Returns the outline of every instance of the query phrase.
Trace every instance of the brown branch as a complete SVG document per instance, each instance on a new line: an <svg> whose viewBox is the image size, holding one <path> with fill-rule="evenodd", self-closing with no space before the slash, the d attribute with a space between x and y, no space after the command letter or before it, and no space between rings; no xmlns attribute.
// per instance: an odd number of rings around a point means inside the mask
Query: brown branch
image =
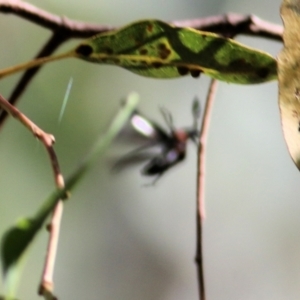
<svg viewBox="0 0 300 300"><path fill-rule="evenodd" d="M28 3L18 0L0 0L0 12L8 14L14 14L38 25L53 31L53 35L36 57L37 58L50 55L62 44L69 39L74 38L87 38L98 33L105 32L118 29L112 26L92 24L74 20L52 14L44 10L38 8ZM199 19L169 22L178 27L189 27L201 30L215 32L219 33L225 36L233 37L239 34L243 34L273 39L273 40L282 41L282 36L283 30L282 26L264 21L255 16L234 14L228 14L208 17ZM31 80L36 74L41 67L37 67L26 71L14 89L9 99L10 103L15 104ZM7 116L6 112L0 113L0 126L3 124Z"/></svg>
<svg viewBox="0 0 300 300"><path fill-rule="evenodd" d="M176 21L170 22L174 25L178 27L190 27L199 30L213 32L218 33L224 36L234 37L240 34L258 37L271 39L277 41L282 42L283 28L281 25L276 24L265 21L253 15L244 15L232 13L227 14L205 17L205 18L190 20Z"/></svg>
<svg viewBox="0 0 300 300"><path fill-rule="evenodd" d="M55 141L54 136L45 132L41 129L35 124L27 117L16 108L7 101L4 97L0 95L0 107L12 116L18 120L27 128L31 131L33 135L39 139L44 145L49 156L52 168L54 175L54 179L56 187L60 189L64 189L64 180L62 175L60 169L57 157L53 147ZM48 227L50 233L47 253L45 263L42 279L39 290L40 294L44 295L45 299L50 299L52 300L57 299L52 295L53 283L53 272L59 234L60 222L62 214L63 208L63 204L60 200L54 210L52 218L49 226Z"/></svg>
<svg viewBox="0 0 300 300"><path fill-rule="evenodd" d="M170 21L171 24L180 27L190 27L195 29L220 33L226 35L228 32L232 36L239 34L253 35L259 37L269 38L278 41L282 41L283 28L279 25L264 21L255 16L249 15L243 15L230 13L222 15L212 16L199 19L179 21ZM0 0L0 12L7 13L11 13L19 16L38 25L53 31L57 31L60 30L65 31L69 38L86 38L101 32L105 32L117 29L116 27L105 25L101 25L72 20L65 17L60 17L38 8L25 2L17 0Z"/></svg>
<svg viewBox="0 0 300 300"><path fill-rule="evenodd" d="M69 19L66 17L61 17L50 13L46 11L36 7L28 3L18 0L0 0L0 12L10 14L14 14L36 24L40 26L48 29L52 31L65 31L65 35L74 38L86 38L96 34L100 32L106 32L114 29L114 27L110 26L93 24Z"/></svg>
<svg viewBox="0 0 300 300"><path fill-rule="evenodd" d="M48 224L49 237L46 257L43 270L41 282L38 289L38 294L43 295L45 299L50 300L58 300L53 294L54 284L53 278L54 268L57 251L59 237L61 220L63 211L63 201L59 201L54 209L52 217L49 226Z"/></svg>
<svg viewBox="0 0 300 300"><path fill-rule="evenodd" d="M200 300L205 300L204 270L203 265L202 242L202 222L204 218L205 214L204 202L205 192L205 184L204 180L205 170L205 149L207 138L210 119L213 103L216 94L217 84L217 80L213 79L212 78L206 100L205 107L202 120L202 124L199 136L200 144L199 142L198 165L197 195L197 198L196 227L197 233L196 231L197 238L196 236L197 244L196 255L197 271L198 275L199 297Z"/></svg>
<svg viewBox="0 0 300 300"><path fill-rule="evenodd" d="M1 94L0 96L0 107L12 116L21 122L25 127L31 131L33 135L39 139L44 145L49 156L54 175L54 179L57 186L61 188L62 180L62 176L60 170L58 161L53 146L55 140L54 136L45 132L41 129L15 107L8 102Z"/></svg>

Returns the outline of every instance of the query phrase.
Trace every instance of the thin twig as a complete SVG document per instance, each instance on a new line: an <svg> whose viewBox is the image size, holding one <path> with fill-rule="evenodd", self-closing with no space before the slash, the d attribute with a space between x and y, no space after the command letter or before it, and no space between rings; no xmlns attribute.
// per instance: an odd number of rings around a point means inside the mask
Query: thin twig
<svg viewBox="0 0 300 300"><path fill-rule="evenodd" d="M82 22L55 15L34 6L28 3L18 0L0 0L0 12L8 14L14 14L38 25L53 31L53 35L35 58L51 55L59 46L69 39L74 38L87 38L93 35L114 30L119 28L107 25L100 25ZM248 15L230 14L211 16L198 19L178 21L171 21L170 23L178 27L190 27L199 30L215 32L219 33L225 36L233 37L239 34L243 34L273 39L273 40L282 41L283 28L279 25L264 21L255 16ZM12 103L16 103L21 95L25 90L30 81L36 74L40 67L26 71L14 89L9 100ZM3 124L7 116L6 112L0 113L0 126Z"/></svg>
<svg viewBox="0 0 300 300"><path fill-rule="evenodd" d="M1 94L0 96L0 107L10 114L12 116L21 122L25 127L31 131L33 135L41 141L45 147L48 153L53 171L56 185L59 186L62 184L62 176L60 170L58 161L53 146L55 140L54 136L45 132L41 129L15 107L8 102Z"/></svg>
<svg viewBox="0 0 300 300"><path fill-rule="evenodd" d="M3 69L0 70L0 79L4 77L27 69L34 68L38 66L40 66L48 62L51 62L66 58L71 57L75 55L74 52L69 52L65 53L56 55L43 57L28 61L29 62L22 63L18 65L14 65L14 66Z"/></svg>
<svg viewBox="0 0 300 300"><path fill-rule="evenodd" d="M207 96L202 120L202 124L199 136L200 144L199 142L198 165L197 195L197 204L196 223L197 229L196 236L197 240L196 259L198 275L199 297L200 300L205 300L204 270L203 265L202 242L202 222L204 218L205 214L204 200L205 192L205 185L204 178L205 172L205 149L207 138L210 120L213 103L216 94L217 86L217 80L213 79L212 78L209 88Z"/></svg>
<svg viewBox="0 0 300 300"><path fill-rule="evenodd" d="M44 269L43 269L41 282L38 289L38 294L44 296L48 300L56 300L57 298L53 295L54 283L53 276L58 244L60 229L60 225L62 217L63 211L63 201L59 201L54 209L52 217L49 226L48 224L49 237L46 257L44 265Z"/></svg>
<svg viewBox="0 0 300 300"><path fill-rule="evenodd" d="M64 180L62 175L60 169L57 157L53 147L55 141L54 136L45 132L41 129L35 124L27 117L16 108L7 101L4 97L0 95L0 107L12 116L21 122L27 128L31 131L33 135L41 141L45 147L49 155L52 168L54 175L55 184L57 188L62 189L64 188ZM49 231L49 240L47 253L45 263L43 274L39 290L40 294L44 295L45 299L50 299L52 300L57 299L52 295L53 283L53 273L59 235L60 222L62 214L63 208L63 202L59 201L54 210L52 218L48 227Z"/></svg>
<svg viewBox="0 0 300 300"><path fill-rule="evenodd" d="M232 37L238 34L254 35L255 36L273 39L273 40L282 41L283 26L264 21L257 17L252 15L244 15L232 13L226 14L206 17L197 19L177 21L170 21L170 23L178 27L188 27L200 30L215 32L218 32L222 34L230 32ZM69 34L69 38L87 38L98 33L119 29L117 27L83 22L70 19L65 17L61 17L38 8L28 3L18 0L0 0L0 12L14 14L38 25L53 31L62 30Z"/></svg>
<svg viewBox="0 0 300 300"><path fill-rule="evenodd" d="M88 23L80 21L72 20L64 16L63 17L50 13L31 4L18 0L0 0L0 12L8 14L14 14L29 21L34 23L39 26L46 28L52 31L56 31L61 30L67 32L69 32L68 35L73 38L86 38L96 34L100 32L106 32L115 29L115 27L111 26Z"/></svg>

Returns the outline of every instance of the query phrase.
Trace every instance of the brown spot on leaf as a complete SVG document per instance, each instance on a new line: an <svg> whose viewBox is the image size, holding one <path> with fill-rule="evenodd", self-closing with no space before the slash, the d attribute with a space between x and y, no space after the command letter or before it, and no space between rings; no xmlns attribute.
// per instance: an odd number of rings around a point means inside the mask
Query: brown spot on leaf
<svg viewBox="0 0 300 300"><path fill-rule="evenodd" d="M166 49L166 51L160 53L160 57L163 59L166 59L171 53L172 52L168 49Z"/></svg>
<svg viewBox="0 0 300 300"><path fill-rule="evenodd" d="M269 69L265 67L266 68L262 68L258 69L258 71L256 72L259 77L263 79L267 77L269 74Z"/></svg>
<svg viewBox="0 0 300 300"><path fill-rule="evenodd" d="M161 59L165 59L171 54L171 50L167 48L167 46L163 43L159 43L158 45L158 49L159 55Z"/></svg>
<svg viewBox="0 0 300 300"><path fill-rule="evenodd" d="M159 43L158 46L159 51L160 50L164 50L168 48L167 47L164 43Z"/></svg>
<svg viewBox="0 0 300 300"><path fill-rule="evenodd" d="M145 48L143 48L139 50L139 53L142 55L146 55L148 52L149 51Z"/></svg>
<svg viewBox="0 0 300 300"><path fill-rule="evenodd" d="M152 65L154 68L159 68L163 66L163 64L159 62L153 62Z"/></svg>
<svg viewBox="0 0 300 300"><path fill-rule="evenodd" d="M148 24L146 29L147 29L148 32L152 32L153 30L153 24Z"/></svg>
<svg viewBox="0 0 300 300"><path fill-rule="evenodd" d="M190 73L193 78L198 78L200 76L201 72L201 71L196 69L192 69L191 68Z"/></svg>
<svg viewBox="0 0 300 300"><path fill-rule="evenodd" d="M78 54L84 56L88 56L92 54L93 52L93 48L89 45L80 45L80 47L79 45L75 51Z"/></svg>
<svg viewBox="0 0 300 300"><path fill-rule="evenodd" d="M188 74L189 73L189 69L186 67L177 67L177 70L179 74L183 76Z"/></svg>
<svg viewBox="0 0 300 300"><path fill-rule="evenodd" d="M159 55L161 59L165 59L169 57L168 56L172 53L171 52L168 48L167 51L159 53Z"/></svg>

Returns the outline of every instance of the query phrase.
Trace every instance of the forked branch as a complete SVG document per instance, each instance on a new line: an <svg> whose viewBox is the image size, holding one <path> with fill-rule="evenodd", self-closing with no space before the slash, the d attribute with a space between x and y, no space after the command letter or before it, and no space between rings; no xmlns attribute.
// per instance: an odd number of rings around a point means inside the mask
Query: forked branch
<svg viewBox="0 0 300 300"><path fill-rule="evenodd" d="M0 0L0 12L7 14L14 14L47 29L52 31L53 35L37 54L35 58L37 58L51 55L58 47L66 41L72 38L87 38L93 35L117 29L117 27L82 22L63 17L58 16L36 7L28 3L18 0ZM243 34L248 35L272 39L278 41L282 41L283 28L279 25L264 21L255 16L235 14L226 14L190 20L176 21L170 21L171 24L180 27L189 27L201 30L219 33L225 36L233 37L239 34ZM39 69L41 67L36 67L29 70L25 71L19 82L18 82L9 98L10 104L15 104ZM3 124L7 116L6 112L2 111L0 115L0 126Z"/></svg>
<svg viewBox="0 0 300 300"><path fill-rule="evenodd" d="M55 141L54 136L45 132L41 129L35 124L27 117L16 108L7 101L4 97L0 95L0 107L4 110L9 114L18 120L30 130L34 136L38 138L42 142L46 149L49 155L54 177L55 184L58 189L63 189L65 184L64 183L64 179L61 173L57 157L53 147ZM39 290L40 294L44 296L46 299L50 299L52 300L57 299L52 295L53 283L53 273L59 235L60 221L62 216L63 206L63 202L59 201L54 210L52 218L48 227L49 233L49 237L48 248L41 282Z"/></svg>

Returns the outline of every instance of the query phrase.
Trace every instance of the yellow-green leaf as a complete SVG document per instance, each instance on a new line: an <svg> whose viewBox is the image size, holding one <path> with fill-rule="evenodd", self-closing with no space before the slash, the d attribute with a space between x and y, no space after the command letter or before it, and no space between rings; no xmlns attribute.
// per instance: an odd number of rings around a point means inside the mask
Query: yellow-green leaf
<svg viewBox="0 0 300 300"><path fill-rule="evenodd" d="M300 0L284 0L281 7L281 15L284 22L284 33L283 37L284 41L284 47L278 57L278 70L279 92L279 102L281 115L281 119L284 135L290 154L296 165L300 170L300 62Z"/></svg>
<svg viewBox="0 0 300 300"><path fill-rule="evenodd" d="M131 24L113 32L96 35L80 44L75 50L75 56L85 60L98 63L116 65L143 76L159 78L172 78L190 74L194 77L198 77L202 72L211 77L228 82L244 84L260 83L278 78L276 60L268 54L245 46L231 39L222 37L212 33L199 31L189 28L177 28L158 20L146 20Z"/></svg>
<svg viewBox="0 0 300 300"><path fill-rule="evenodd" d="M55 56L44 57L4 69L0 70L0 79L20 71L62 59L75 57L92 62L119 66L139 75L156 78L174 78L189 74L197 78L202 72L213 78L231 83L248 84L260 83L277 79L277 64L275 58L264 52L243 45L231 39L220 36L213 33L199 31L189 28L177 28L158 20L145 20L128 25L118 30L97 35L85 41L72 50Z"/></svg>

